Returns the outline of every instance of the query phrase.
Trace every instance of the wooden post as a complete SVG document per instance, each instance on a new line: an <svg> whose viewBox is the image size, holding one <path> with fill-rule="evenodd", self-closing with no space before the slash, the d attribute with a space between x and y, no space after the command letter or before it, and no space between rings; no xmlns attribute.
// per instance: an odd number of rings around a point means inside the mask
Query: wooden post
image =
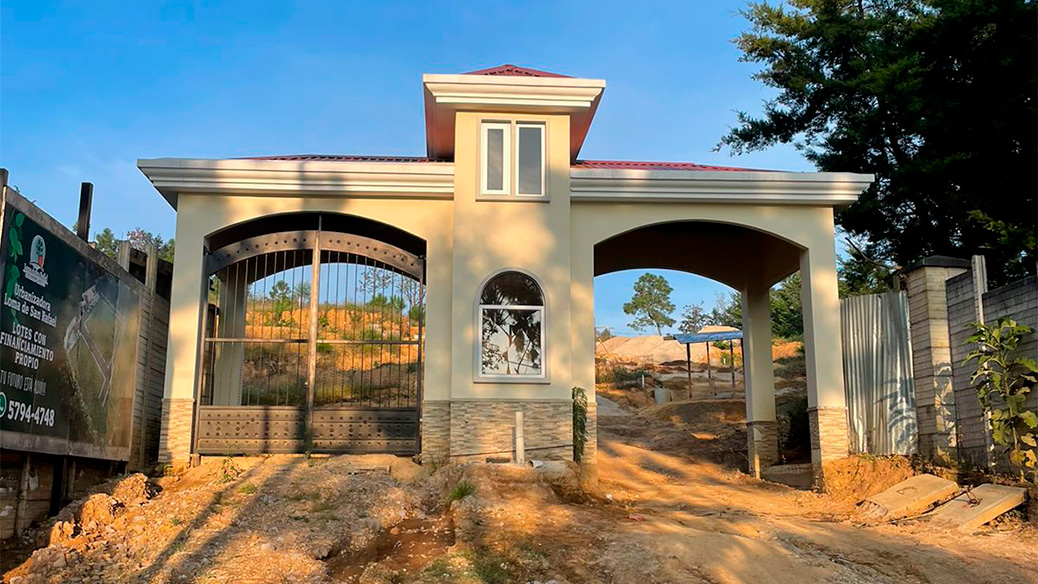
<svg viewBox="0 0 1038 584"><path fill-rule="evenodd" d="M730 360L731 374L732 380L731 380L733 390L736 386L736 375L734 355L734 338L729 343Z"/></svg>
<svg viewBox="0 0 1038 584"><path fill-rule="evenodd" d="M144 283L147 288L154 293L157 286L157 274L159 265L158 250L154 243L148 243L145 252L147 256L146 260L145 277Z"/></svg>
<svg viewBox="0 0 1038 584"><path fill-rule="evenodd" d="M715 387L714 386L712 375L712 369L710 357L710 342L705 343L706 349L706 360L709 386L711 390Z"/></svg>
<svg viewBox="0 0 1038 584"><path fill-rule="evenodd" d="M690 349L691 343L686 343L686 356L687 374L689 393L689 399L691 399L692 382L691 359L691 351Z"/></svg>
<svg viewBox="0 0 1038 584"><path fill-rule="evenodd" d="M73 457L70 464L70 469L67 484L66 500L71 500L75 492L75 487L77 468L77 459Z"/></svg>
<svg viewBox="0 0 1038 584"><path fill-rule="evenodd" d="M89 234L91 214L93 187L92 183L88 182L82 182L80 196L78 217L76 226L77 228L77 236L85 242L89 242Z"/></svg>
<svg viewBox="0 0 1038 584"><path fill-rule="evenodd" d="M27 509L27 500L29 485L31 454L27 452L24 457L18 488L14 513L14 531L15 535L19 535L23 532L21 524Z"/></svg>
<svg viewBox="0 0 1038 584"><path fill-rule="evenodd" d="M524 419L524 414L522 410L515 411L515 461L518 466L525 467L526 463L525 454L525 442Z"/></svg>
<svg viewBox="0 0 1038 584"><path fill-rule="evenodd" d="M130 242L126 240L120 240L117 244L117 250L116 261L125 271L129 272L130 270L132 248Z"/></svg>

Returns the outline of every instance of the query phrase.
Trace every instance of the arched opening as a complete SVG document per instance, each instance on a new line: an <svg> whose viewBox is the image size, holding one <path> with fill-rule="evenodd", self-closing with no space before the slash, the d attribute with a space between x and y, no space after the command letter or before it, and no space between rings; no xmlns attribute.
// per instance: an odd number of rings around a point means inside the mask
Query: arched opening
<svg viewBox="0 0 1038 584"><path fill-rule="evenodd" d="M390 226L359 217L331 214L303 213L266 217L225 229L209 237L204 265L208 283L206 320L195 451L204 454L320 451L414 453L418 451L418 413L421 400L424 311L425 241Z"/></svg>
<svg viewBox="0 0 1038 584"><path fill-rule="evenodd" d="M799 306L799 284L796 280L804 250L788 240L749 227L706 221L675 221L648 225L621 233L597 243L594 250L596 329L596 383L604 397L630 398L612 388L626 383L639 397L642 409L686 433L687 441L676 440L676 436L649 438L648 443L663 444L720 463L752 471L779 462L804 462L810 460L807 411L807 386L803 360L803 321ZM633 338L627 340L614 327L603 340L602 303L608 297L614 323L623 288L630 300L636 279L646 272L675 283L674 324L660 330L624 331ZM797 305L793 318L799 319L799 331L792 326L792 334L772 334L771 316L776 307L768 300L795 288ZM703 324L709 332L727 331L732 340L681 343L682 333L697 333ZM686 306L703 310L697 319L694 313L679 332ZM713 298L698 294L699 307L688 293L689 286L706 290ZM724 440L747 445L734 452ZM789 278L788 282L771 292L771 288Z"/></svg>

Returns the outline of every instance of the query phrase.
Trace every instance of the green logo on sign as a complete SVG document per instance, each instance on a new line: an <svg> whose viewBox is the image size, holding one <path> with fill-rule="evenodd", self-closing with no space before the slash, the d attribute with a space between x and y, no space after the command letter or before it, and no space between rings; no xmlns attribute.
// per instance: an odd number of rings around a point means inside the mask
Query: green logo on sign
<svg viewBox="0 0 1038 584"><path fill-rule="evenodd" d="M6 395L0 391L0 417L2 417L6 411L7 401Z"/></svg>

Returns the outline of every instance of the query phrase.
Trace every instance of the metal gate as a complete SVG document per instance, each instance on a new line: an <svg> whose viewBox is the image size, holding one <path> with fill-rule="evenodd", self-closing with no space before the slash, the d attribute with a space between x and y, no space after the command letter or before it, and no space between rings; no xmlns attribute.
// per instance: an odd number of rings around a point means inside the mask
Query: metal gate
<svg viewBox="0 0 1038 584"><path fill-rule="evenodd" d="M272 233L243 240L211 252L205 261L210 280L195 451L202 454L321 452L373 452L411 454L419 451L419 409L421 400L424 309L424 258L381 241L352 234L322 231L318 230Z"/></svg>

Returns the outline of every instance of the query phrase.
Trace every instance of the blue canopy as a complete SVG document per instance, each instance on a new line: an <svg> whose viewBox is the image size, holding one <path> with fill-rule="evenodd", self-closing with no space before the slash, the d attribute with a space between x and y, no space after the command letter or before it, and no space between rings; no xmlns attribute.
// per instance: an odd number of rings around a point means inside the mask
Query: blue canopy
<svg viewBox="0 0 1038 584"><path fill-rule="evenodd" d="M704 343L737 339L742 339L743 335L742 331L738 330L736 331L714 332L708 333L686 334L675 334L674 339L683 344Z"/></svg>

